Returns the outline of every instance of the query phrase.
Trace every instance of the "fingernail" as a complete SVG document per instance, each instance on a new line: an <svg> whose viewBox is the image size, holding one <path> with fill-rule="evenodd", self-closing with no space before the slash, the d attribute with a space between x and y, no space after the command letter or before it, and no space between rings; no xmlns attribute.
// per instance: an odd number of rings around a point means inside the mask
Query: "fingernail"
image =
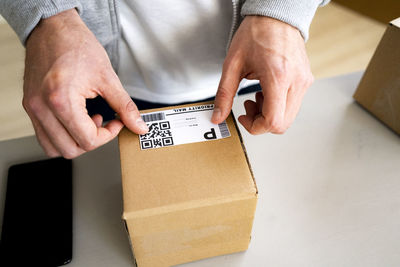
<svg viewBox="0 0 400 267"><path fill-rule="evenodd" d="M141 117L139 117L136 121L137 126L142 130L147 132L148 130L149 132L149 128L148 127Z"/></svg>
<svg viewBox="0 0 400 267"><path fill-rule="evenodd" d="M220 119L221 115L221 110L218 108L214 108L214 109L212 117L212 121L218 121Z"/></svg>

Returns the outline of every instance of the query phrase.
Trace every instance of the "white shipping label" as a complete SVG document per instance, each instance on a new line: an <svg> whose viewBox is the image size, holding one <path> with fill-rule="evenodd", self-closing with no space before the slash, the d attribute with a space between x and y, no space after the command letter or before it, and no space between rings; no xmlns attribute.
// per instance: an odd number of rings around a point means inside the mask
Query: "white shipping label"
<svg viewBox="0 0 400 267"><path fill-rule="evenodd" d="M149 127L149 132L143 135L140 135L140 145L142 150L149 149L199 142L215 140L232 136L225 121L218 125L211 122L212 112L213 114L214 104L207 104L195 106L185 107L144 114L141 115L143 119Z"/></svg>

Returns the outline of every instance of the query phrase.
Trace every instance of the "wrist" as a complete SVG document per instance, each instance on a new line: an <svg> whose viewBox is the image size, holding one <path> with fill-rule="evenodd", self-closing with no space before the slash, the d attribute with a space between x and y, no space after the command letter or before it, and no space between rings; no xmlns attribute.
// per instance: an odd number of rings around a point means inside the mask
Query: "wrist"
<svg viewBox="0 0 400 267"><path fill-rule="evenodd" d="M244 18L244 22L250 24L251 29L255 36L264 37L270 37L271 35L284 37L285 36L291 36L296 38L298 37L303 39L301 33L299 29L285 22L275 18L265 16L253 15L248 15Z"/></svg>
<svg viewBox="0 0 400 267"><path fill-rule="evenodd" d="M40 39L43 35L48 40L49 37L59 34L63 34L65 30L69 30L73 28L82 24L83 22L80 17L76 9L73 8L59 13L55 15L45 19L41 19L40 21L30 35L27 40L27 48L31 39L36 39L37 35Z"/></svg>

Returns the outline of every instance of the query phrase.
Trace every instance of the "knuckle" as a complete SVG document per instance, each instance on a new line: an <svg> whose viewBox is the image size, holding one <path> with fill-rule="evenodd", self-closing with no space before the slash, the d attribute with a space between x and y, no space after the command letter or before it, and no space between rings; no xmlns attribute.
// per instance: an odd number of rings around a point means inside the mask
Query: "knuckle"
<svg viewBox="0 0 400 267"><path fill-rule="evenodd" d="M70 149L72 150L66 150L62 152L62 156L66 159L72 159L78 156L79 154L76 150Z"/></svg>
<svg viewBox="0 0 400 267"><path fill-rule="evenodd" d="M90 140L86 139L88 140L84 140L80 146L83 150L88 151L94 150L96 147L94 141Z"/></svg>
<svg viewBox="0 0 400 267"><path fill-rule="evenodd" d="M57 152L48 150L45 150L45 154L50 158L53 158L58 156L59 154Z"/></svg>
<svg viewBox="0 0 400 267"><path fill-rule="evenodd" d="M283 124L282 120L276 117L272 117L272 118L266 120L265 128L268 129L269 132L278 134L282 134L285 132L285 128Z"/></svg>
<svg viewBox="0 0 400 267"><path fill-rule="evenodd" d="M128 112L134 112L138 114L134 114L138 116L139 116L139 112L136 106L132 100L128 100L128 101L125 106L125 110Z"/></svg>
<svg viewBox="0 0 400 267"><path fill-rule="evenodd" d="M307 82L308 86L312 85L315 80L315 79L312 73L311 72L308 76Z"/></svg>
<svg viewBox="0 0 400 267"><path fill-rule="evenodd" d="M225 87L221 86L218 89L217 93L216 98L218 98L223 101L231 101L231 100L233 97L234 96L230 90Z"/></svg>
<svg viewBox="0 0 400 267"><path fill-rule="evenodd" d="M288 73L290 73L290 64L289 60L285 57L280 57L280 60L275 61L272 68L271 69L273 75L277 81L282 81L286 79Z"/></svg>
<svg viewBox="0 0 400 267"><path fill-rule="evenodd" d="M270 129L272 130L270 132L274 134L278 134L280 135L285 133L286 129L285 129L281 127L277 128Z"/></svg>
<svg viewBox="0 0 400 267"><path fill-rule="evenodd" d="M81 151L77 145L74 145L70 147L63 147L59 149L62 156L63 157L67 159L71 159L75 158L81 154Z"/></svg>
<svg viewBox="0 0 400 267"><path fill-rule="evenodd" d="M265 130L259 131L261 130L249 129L248 132L253 135L259 135L266 132Z"/></svg>
<svg viewBox="0 0 400 267"><path fill-rule="evenodd" d="M23 100L23 106L25 110L30 111L34 113L38 113L42 107L42 105L40 97L36 96L31 96L33 97L25 98Z"/></svg>
<svg viewBox="0 0 400 267"><path fill-rule="evenodd" d="M240 54L237 54L230 56L224 61L223 65L223 69L227 71L232 71L236 73L241 71L240 70L242 69L243 61L242 57Z"/></svg>
<svg viewBox="0 0 400 267"><path fill-rule="evenodd" d="M310 73L307 73L303 74L300 78L301 84L304 88L308 88L314 81L314 78L312 74Z"/></svg>
<svg viewBox="0 0 400 267"><path fill-rule="evenodd" d="M66 99L61 92L57 90L54 90L48 94L47 98L49 106L56 110L62 110L66 105Z"/></svg>
<svg viewBox="0 0 400 267"><path fill-rule="evenodd" d="M280 66L274 69L274 76L278 81L282 81L284 80L286 76L285 75L286 72L283 67L282 69Z"/></svg>
<svg viewBox="0 0 400 267"><path fill-rule="evenodd" d="M28 109L28 101L26 97L23 97L21 104L22 102L22 106L26 112Z"/></svg>
<svg viewBox="0 0 400 267"><path fill-rule="evenodd" d="M58 110L63 108L64 104L63 99L59 93L53 92L47 96L47 100L51 108Z"/></svg>
<svg viewBox="0 0 400 267"><path fill-rule="evenodd" d="M49 73L48 73L45 78L43 82L44 93L45 99L48 103L51 108L55 109L61 109L65 107L67 103L67 98L64 92L64 83L65 83L63 74L59 71L53 71Z"/></svg>
<svg viewBox="0 0 400 267"><path fill-rule="evenodd" d="M53 88L57 88L64 83L65 79L63 72L58 70L53 70L46 74L46 75L43 82L46 87L51 89Z"/></svg>

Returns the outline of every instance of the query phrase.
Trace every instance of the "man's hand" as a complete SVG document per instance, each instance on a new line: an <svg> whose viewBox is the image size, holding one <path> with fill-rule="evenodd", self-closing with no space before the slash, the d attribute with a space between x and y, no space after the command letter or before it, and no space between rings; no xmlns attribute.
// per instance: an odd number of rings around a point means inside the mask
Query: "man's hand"
<svg viewBox="0 0 400 267"><path fill-rule="evenodd" d="M48 19L42 20L32 33L27 42L24 82L24 90L23 105L32 122L39 142L49 157L62 156L66 158L74 158L87 151L92 150L113 139L119 132L124 124L132 131L142 134L148 131L146 124L142 121L136 106L122 86L112 67L106 52L80 18L75 10L68 10ZM86 99L95 97L101 95L119 115L122 121L116 120L111 121L103 127L103 119L99 114L89 118L86 108Z"/></svg>
<svg viewBox="0 0 400 267"><path fill-rule="evenodd" d="M220 123L229 115L237 89L242 78L253 79L259 79L263 91L256 94L256 101L247 100L244 104L246 115L239 116L238 121L252 134L261 134L267 132L279 134L284 133L294 120L300 108L302 100L307 88L312 84L313 80L303 38L297 29L283 22L268 17L254 16L247 16L241 24L233 39L223 66L223 71L215 101L215 109L212 119L213 123Z"/></svg>

